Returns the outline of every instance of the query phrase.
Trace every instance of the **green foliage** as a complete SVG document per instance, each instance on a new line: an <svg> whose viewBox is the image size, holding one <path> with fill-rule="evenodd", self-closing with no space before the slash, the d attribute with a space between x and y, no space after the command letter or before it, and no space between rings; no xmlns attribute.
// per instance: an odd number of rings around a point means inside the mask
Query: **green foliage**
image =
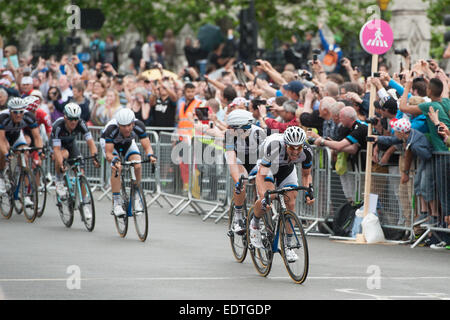
<svg viewBox="0 0 450 320"><path fill-rule="evenodd" d="M438 28L444 25L444 14L450 14L450 0L422 0L429 3L429 8L427 11L427 15L430 20L432 26L431 33L430 53L431 57L438 60L442 59L443 54L445 50L446 44L444 41L444 28ZM449 28L446 29L449 30Z"/></svg>
<svg viewBox="0 0 450 320"><path fill-rule="evenodd" d="M240 9L248 6L249 0L77 0L73 2L82 8L100 8L105 16L105 24L100 32L104 36L108 34L123 35L132 24L143 37L149 33L155 33L161 39L166 29L170 28L177 34L186 23L195 31L204 23L219 24L224 31L229 27L233 27L236 31L239 24L238 15ZM306 31L317 31L318 20L324 21L334 34L338 34L343 41L339 44L344 48L357 41L360 28L366 21L369 16L366 10L368 6L376 4L376 0L255 0L256 17L259 28L259 33L265 44L265 48L271 48L274 40L289 41L292 34L296 34L302 37ZM66 25L67 14L65 8L72 2L68 0L14 0L0 0L0 4L2 8L0 23L0 34L10 41L29 24L37 30L49 30L49 34L55 39L59 36L69 34ZM431 20L442 21L443 3L448 3L450 0L434 0L430 11L435 17Z"/></svg>

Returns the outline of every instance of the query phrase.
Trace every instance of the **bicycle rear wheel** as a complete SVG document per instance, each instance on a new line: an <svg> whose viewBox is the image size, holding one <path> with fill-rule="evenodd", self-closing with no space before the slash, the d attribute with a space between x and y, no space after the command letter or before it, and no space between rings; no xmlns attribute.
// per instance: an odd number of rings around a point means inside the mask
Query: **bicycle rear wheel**
<svg viewBox="0 0 450 320"><path fill-rule="evenodd" d="M6 192L1 195L0 198L0 211L3 216L7 219L11 219L12 213L14 209L14 189L15 191L14 181L12 177L11 171L11 167L7 165L4 172L3 177L5 181L5 186Z"/></svg>
<svg viewBox="0 0 450 320"><path fill-rule="evenodd" d="M79 208L80 213L83 222L86 228L90 232L94 231L95 224L95 208L93 195L89 184L87 178L84 176L80 176L79 181L81 190L85 189L85 195L79 195L81 196ZM89 209L91 216L89 219L86 219L85 212Z"/></svg>
<svg viewBox="0 0 450 320"><path fill-rule="evenodd" d="M134 218L135 225L136 231L140 240L140 241L144 242L148 235L148 213L144 194L140 185L133 185L131 189L131 196L132 214Z"/></svg>
<svg viewBox="0 0 450 320"><path fill-rule="evenodd" d="M21 173L20 180L20 186L21 198L23 209L24 215L27 221L31 223L34 222L37 216L38 208L38 195L37 191L36 182L29 168L23 168Z"/></svg>
<svg viewBox="0 0 450 320"><path fill-rule="evenodd" d="M57 192L56 195L56 199L57 205L61 220L66 227L69 228L72 226L74 218L74 202L70 195L71 194L68 183L68 175L66 172L66 175L64 179L66 190L66 194L65 198L61 199Z"/></svg>
<svg viewBox="0 0 450 320"><path fill-rule="evenodd" d="M290 276L295 283L300 284L305 281L308 273L309 265L309 259L307 242L301 221L298 218L295 213L291 211L288 211L281 216L280 225L281 253L287 270Z"/></svg>
<svg viewBox="0 0 450 320"><path fill-rule="evenodd" d="M126 236L128 229L128 205L129 203L126 191L126 189L123 182L124 181L122 178L122 206L125 213L123 216L119 217L113 214L115 221L116 228L120 236L120 237L124 238Z"/></svg>
<svg viewBox="0 0 450 320"><path fill-rule="evenodd" d="M41 166L36 166L33 170L33 175L34 175L37 186L38 198L38 208L37 217L42 217L43 214L45 209L46 204L47 192L46 178L43 170Z"/></svg>
<svg viewBox="0 0 450 320"><path fill-rule="evenodd" d="M234 218L235 210L234 205L234 201L232 201L230 207L229 212L228 233L227 233L230 239L230 242L233 254L236 260L241 264L245 259L247 254L248 248L247 234L246 230L247 218L247 211L244 205L244 227L243 225L245 231L242 233L237 233L232 231L232 223ZM249 211L252 212L253 208Z"/></svg>
<svg viewBox="0 0 450 320"><path fill-rule="evenodd" d="M247 225L247 238L249 242L249 249L252 260L255 267L257 271L260 275L264 277L268 275L271 269L273 258L272 244L273 238L273 229L267 218L267 212L260 220L260 227L262 238L263 248L255 248L250 242L250 224L253 218L254 214L253 210L248 214ZM271 214L270 210L268 214Z"/></svg>

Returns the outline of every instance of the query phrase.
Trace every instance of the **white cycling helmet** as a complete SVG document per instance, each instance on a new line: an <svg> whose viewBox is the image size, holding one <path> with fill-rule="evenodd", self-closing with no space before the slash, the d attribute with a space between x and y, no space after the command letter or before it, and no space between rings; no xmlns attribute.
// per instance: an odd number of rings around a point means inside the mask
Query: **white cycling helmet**
<svg viewBox="0 0 450 320"><path fill-rule="evenodd" d="M35 96L30 96L32 95L28 96L23 99L26 106L26 109L29 111L33 111L33 112L37 110L39 106L39 98Z"/></svg>
<svg viewBox="0 0 450 320"><path fill-rule="evenodd" d="M80 118L81 114L81 107L77 104L72 102L67 104L66 105L64 108L64 114L69 118Z"/></svg>
<svg viewBox="0 0 450 320"><path fill-rule="evenodd" d="M116 113L115 117L119 125L128 125L134 121L135 119L135 115L133 111L131 109L127 108L123 108Z"/></svg>
<svg viewBox="0 0 450 320"><path fill-rule="evenodd" d="M294 146L298 146L303 145L306 140L306 135L305 131L301 128L297 126L290 126L285 130L283 135L285 144Z"/></svg>
<svg viewBox="0 0 450 320"><path fill-rule="evenodd" d="M236 109L229 114L226 120L227 125L232 128L240 128L247 125L251 125L253 123L254 119L252 113L248 111L241 109Z"/></svg>
<svg viewBox="0 0 450 320"><path fill-rule="evenodd" d="M21 110L26 108L26 103L24 100L24 99L17 97L13 97L8 101L7 105L10 110Z"/></svg>

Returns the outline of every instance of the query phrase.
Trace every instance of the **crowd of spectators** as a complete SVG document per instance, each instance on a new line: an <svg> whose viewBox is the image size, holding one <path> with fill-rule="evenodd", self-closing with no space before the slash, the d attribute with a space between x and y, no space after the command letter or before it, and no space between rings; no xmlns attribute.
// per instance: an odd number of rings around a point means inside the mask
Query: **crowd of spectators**
<svg viewBox="0 0 450 320"><path fill-rule="evenodd" d="M188 38L185 48L188 64L179 70L174 70L175 42L173 32L168 30L162 42L149 35L144 44L138 43L129 53L133 63L130 74L119 74L117 56L114 51L120 43L111 36L104 42L96 34L89 45L94 53L89 62L81 62L79 56L67 54L58 59L54 55L48 59L38 58L36 63L32 64L32 57L21 57L16 49L4 52L7 63L0 71L0 109L5 109L9 97L34 95L40 99L41 106L54 121L62 115L65 104L75 102L82 107L82 117L89 125L103 126L122 108L130 108L145 125L159 130L178 127L179 132L222 136L227 127L225 123L227 115L236 108L246 109L252 112L258 126L283 132L288 126L299 125L307 131L310 144L333 149L334 163L347 169L338 171L347 201L355 201L354 181L347 174L358 166L358 158L367 147L368 123L372 123L375 145L372 159L374 172L401 175L400 181L384 181L400 202L401 224L426 221L432 226L450 227L450 155L436 155L432 152L448 152L450 144L450 121L449 78L434 60L421 60L404 64L402 72L391 74L384 64L380 69L379 76L364 77L338 46L339 38L333 43L327 43L320 30L321 48L317 53L311 47L311 33L307 34L303 42L294 37L292 43L284 48L288 63L281 69L273 67L270 62L260 59L247 64L237 60L236 46L230 32L227 40L206 56L207 63L204 69L198 65L195 56L198 45ZM410 189L420 198L420 216L410 222L411 197L404 196ZM370 89L376 87L375 118L369 118ZM19 55L19 65L15 66L11 59L13 53ZM410 185L414 176L414 188Z"/></svg>

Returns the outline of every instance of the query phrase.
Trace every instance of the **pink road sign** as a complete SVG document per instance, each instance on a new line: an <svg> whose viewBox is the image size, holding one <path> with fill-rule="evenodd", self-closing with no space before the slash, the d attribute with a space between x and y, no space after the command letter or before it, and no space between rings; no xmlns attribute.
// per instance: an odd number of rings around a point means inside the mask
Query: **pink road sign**
<svg viewBox="0 0 450 320"><path fill-rule="evenodd" d="M380 55L386 53L391 47L393 43L393 33L391 28L389 24L383 20L377 19L368 21L361 29L360 34L360 41L361 45L365 51L371 54L375 55Z"/></svg>

